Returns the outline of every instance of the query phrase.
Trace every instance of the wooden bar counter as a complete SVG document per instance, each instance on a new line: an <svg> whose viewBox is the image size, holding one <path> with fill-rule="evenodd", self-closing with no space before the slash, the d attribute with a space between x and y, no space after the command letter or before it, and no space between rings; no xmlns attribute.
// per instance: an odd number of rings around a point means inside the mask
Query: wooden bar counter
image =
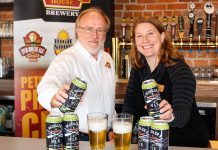
<svg viewBox="0 0 218 150"><path fill-rule="evenodd" d="M1 137L0 135L0 140L1 150L45 150L46 148L46 140L44 139L29 138L13 137ZM212 150L209 148L199 148L183 147L179 147L171 146L170 145L169 150ZM88 150L90 149L89 142L80 141L79 149L82 150ZM106 146L104 150L114 150L114 142L112 141L106 143ZM136 144L132 144L130 150L138 150L138 146Z"/></svg>

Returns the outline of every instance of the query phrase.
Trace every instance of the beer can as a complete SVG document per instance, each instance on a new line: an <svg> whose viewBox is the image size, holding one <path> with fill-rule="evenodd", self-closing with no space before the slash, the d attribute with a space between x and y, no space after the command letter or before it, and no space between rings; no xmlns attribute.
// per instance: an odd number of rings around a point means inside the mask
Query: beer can
<svg viewBox="0 0 218 150"><path fill-rule="evenodd" d="M142 89L144 97L145 103L147 104L147 108L149 116L153 116L155 120L156 119L159 119L160 113L159 102L160 104L161 99L157 83L156 82L154 79L148 79L150 80L146 80L142 82Z"/></svg>
<svg viewBox="0 0 218 150"><path fill-rule="evenodd" d="M150 134L151 126L153 122L154 118L151 116L143 116L142 118L141 116L138 124L138 150L149 150L150 140Z"/></svg>
<svg viewBox="0 0 218 150"><path fill-rule="evenodd" d="M63 133L62 121L62 117L60 115L52 114L50 115L48 115L46 119L46 149L49 150L63 150L63 145L62 141L63 135L62 131Z"/></svg>
<svg viewBox="0 0 218 150"><path fill-rule="evenodd" d="M74 112L79 103L81 98L85 91L87 87L87 83L86 82L81 80L80 78L76 77L72 82L70 86L70 88L68 92L68 99L66 99L66 102L62 104L60 108L59 108L61 112Z"/></svg>
<svg viewBox="0 0 218 150"><path fill-rule="evenodd" d="M151 125L150 138L150 150L168 150L169 142L169 126L167 122L163 120L154 120L153 124Z"/></svg>
<svg viewBox="0 0 218 150"><path fill-rule="evenodd" d="M63 120L63 140L64 150L79 150L79 119L77 115L78 114L76 114L72 112L66 112L68 113L64 113Z"/></svg>

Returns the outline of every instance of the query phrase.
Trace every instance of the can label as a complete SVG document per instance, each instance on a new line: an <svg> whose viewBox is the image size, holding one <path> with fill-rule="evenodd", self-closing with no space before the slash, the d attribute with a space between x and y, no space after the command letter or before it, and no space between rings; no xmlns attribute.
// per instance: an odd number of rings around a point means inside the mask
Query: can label
<svg viewBox="0 0 218 150"><path fill-rule="evenodd" d="M63 112L74 112L80 101L80 100L71 90L70 92L69 90L68 95L69 96L65 103L61 105L60 110Z"/></svg>
<svg viewBox="0 0 218 150"><path fill-rule="evenodd" d="M150 150L168 150L169 142L169 127L168 123L162 120L155 120L151 127L150 138Z"/></svg>
<svg viewBox="0 0 218 150"><path fill-rule="evenodd" d="M60 115L48 115L46 119L46 142L47 150L53 149L58 150L63 150L63 146L62 141L63 136L62 132L63 130L62 123L62 119Z"/></svg>
<svg viewBox="0 0 218 150"><path fill-rule="evenodd" d="M66 99L66 102L60 107L60 111L63 112L74 112L79 103L81 98L85 91L87 87L87 83L86 82L81 80L81 79L77 77L77 78L74 79L71 84L70 89L68 92L68 99Z"/></svg>
<svg viewBox="0 0 218 150"><path fill-rule="evenodd" d="M161 99L160 94L158 88L158 86L154 79L151 79L143 81L142 85L142 89L144 97L144 99L147 105L147 108L149 116L153 116L155 119L159 119L160 113L159 102L160 104Z"/></svg>
<svg viewBox="0 0 218 150"><path fill-rule="evenodd" d="M79 150L79 120L77 115L73 113L65 113L63 119L63 133L64 137L63 140L64 146L64 150Z"/></svg>
<svg viewBox="0 0 218 150"><path fill-rule="evenodd" d="M76 95L80 100L85 91L87 87L87 83L79 78L77 76L72 82L71 86L70 91L74 91L71 93L74 93L72 96Z"/></svg>
<svg viewBox="0 0 218 150"><path fill-rule="evenodd" d="M150 136L150 132L151 126L153 122L153 117L149 116L143 116L145 117L140 117L139 123L138 126L138 149L141 150L149 150Z"/></svg>

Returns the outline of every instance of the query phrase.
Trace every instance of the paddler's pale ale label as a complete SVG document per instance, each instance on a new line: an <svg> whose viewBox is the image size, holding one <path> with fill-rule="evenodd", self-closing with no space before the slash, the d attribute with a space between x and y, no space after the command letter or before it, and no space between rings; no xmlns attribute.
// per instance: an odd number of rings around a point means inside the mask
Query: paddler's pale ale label
<svg viewBox="0 0 218 150"><path fill-rule="evenodd" d="M150 150L168 150L169 142L169 126L167 122L163 120L154 120L154 121L151 127L150 138Z"/></svg>
<svg viewBox="0 0 218 150"><path fill-rule="evenodd" d="M76 114L72 112L66 112L68 113L64 113L63 120L62 125L63 123L63 140L64 150L79 150L79 119L77 115L78 114Z"/></svg>
<svg viewBox="0 0 218 150"><path fill-rule="evenodd" d="M49 150L63 150L63 145L62 141L63 135L62 131L63 131L62 123L62 119L60 115L51 114L53 115L48 115L46 119L46 149Z"/></svg>
<svg viewBox="0 0 218 150"><path fill-rule="evenodd" d="M85 91L87 87L87 83L79 78L78 77L74 79L71 84L70 89L68 92L68 99L66 99L66 102L62 104L60 108L59 108L61 112L74 112L79 103L81 98Z"/></svg>
<svg viewBox="0 0 218 150"><path fill-rule="evenodd" d="M150 134L151 126L154 120L155 119L151 116L143 116L142 118L141 116L138 124L138 150L149 150L150 144Z"/></svg>
<svg viewBox="0 0 218 150"><path fill-rule="evenodd" d="M159 119L160 113L159 102L160 104L161 99L160 94L158 88L158 86L154 79L148 79L150 80L146 80L142 82L142 89L144 97L145 103L146 103L149 116L155 117L153 118L155 119Z"/></svg>

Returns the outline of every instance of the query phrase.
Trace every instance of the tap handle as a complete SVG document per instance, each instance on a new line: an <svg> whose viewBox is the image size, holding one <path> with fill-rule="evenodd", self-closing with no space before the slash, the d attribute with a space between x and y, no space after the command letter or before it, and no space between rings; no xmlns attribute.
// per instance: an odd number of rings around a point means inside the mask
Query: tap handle
<svg viewBox="0 0 218 150"><path fill-rule="evenodd" d="M178 20L179 28L179 38L182 40L184 36L184 20L183 16L179 16Z"/></svg>
<svg viewBox="0 0 218 150"><path fill-rule="evenodd" d="M172 20L171 23L171 35L173 42L175 39L175 34L176 30L175 32L176 28L176 17L174 15L171 20Z"/></svg>
<svg viewBox="0 0 218 150"><path fill-rule="evenodd" d="M206 4L205 2L204 9L207 15L206 26L206 37L207 39L211 38L211 30L212 18L212 14L214 11L214 6L211 2L207 2Z"/></svg>
<svg viewBox="0 0 218 150"><path fill-rule="evenodd" d="M122 25L121 23L122 31L122 35L123 41L125 39L126 35L126 26L127 26L126 22L126 18L124 16L122 19Z"/></svg>
<svg viewBox="0 0 218 150"><path fill-rule="evenodd" d="M218 36L218 9L216 12L216 22L215 35Z"/></svg>
<svg viewBox="0 0 218 150"><path fill-rule="evenodd" d="M189 14L190 23L190 27L189 34L190 38L192 38L194 33L194 20L195 16L194 11L190 11Z"/></svg>
<svg viewBox="0 0 218 150"><path fill-rule="evenodd" d="M131 17L131 21L129 25L130 27L130 33L131 43L133 39L133 31L134 19L135 18Z"/></svg>
<svg viewBox="0 0 218 150"><path fill-rule="evenodd" d="M211 22L212 15L211 14L207 14L206 28L206 38L211 38L211 26L212 20Z"/></svg>
<svg viewBox="0 0 218 150"><path fill-rule="evenodd" d="M184 30L184 20L183 16L180 15L178 19L179 28L179 32L183 32Z"/></svg>
<svg viewBox="0 0 218 150"><path fill-rule="evenodd" d="M198 18L196 21L197 25L197 29L198 35L199 36L202 34L203 24L204 21L203 18Z"/></svg>
<svg viewBox="0 0 218 150"><path fill-rule="evenodd" d="M191 2L190 1L189 6L190 10L188 16L190 20L190 24L189 37L192 38L193 38L194 30L194 22L195 16L194 11L195 7L195 3Z"/></svg>
<svg viewBox="0 0 218 150"><path fill-rule="evenodd" d="M168 19L165 15L163 18L163 25L165 29L165 31L167 31L168 23Z"/></svg>

